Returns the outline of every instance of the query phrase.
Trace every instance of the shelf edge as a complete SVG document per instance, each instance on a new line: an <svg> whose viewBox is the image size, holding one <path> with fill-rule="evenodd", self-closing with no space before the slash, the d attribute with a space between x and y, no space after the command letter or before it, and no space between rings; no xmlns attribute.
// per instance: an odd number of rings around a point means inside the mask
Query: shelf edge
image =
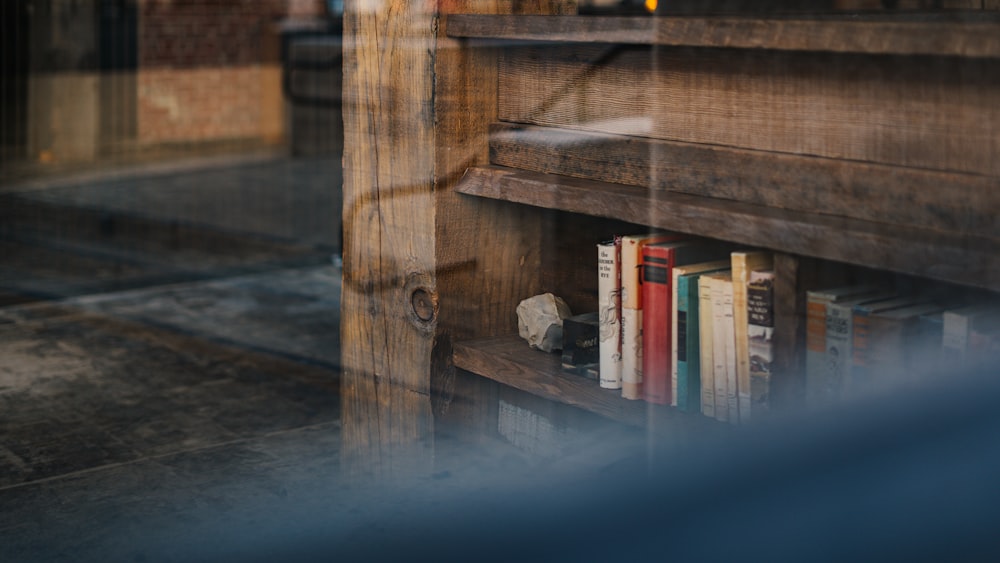
<svg viewBox="0 0 1000 563"><path fill-rule="evenodd" d="M447 17L446 32L449 37L526 41L642 44L663 46L756 49L885 55L951 56L974 58L1000 58L1000 22L995 18L983 16L964 20L953 18L930 20L849 17L809 18L759 18L726 16L640 17L481 15L456 14Z"/></svg>

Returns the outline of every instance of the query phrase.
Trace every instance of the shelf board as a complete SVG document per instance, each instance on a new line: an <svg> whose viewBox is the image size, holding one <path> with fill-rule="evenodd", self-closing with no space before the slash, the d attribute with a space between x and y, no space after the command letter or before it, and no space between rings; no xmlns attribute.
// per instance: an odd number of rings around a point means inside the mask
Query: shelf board
<svg viewBox="0 0 1000 563"><path fill-rule="evenodd" d="M644 44L649 45L832 52L889 55L931 55L988 58L1000 58L1000 19L991 14L965 12L957 14L931 15L847 15L764 17L713 16L639 17L480 15L450 15L447 20L447 34L452 37L530 41Z"/></svg>
<svg viewBox="0 0 1000 563"><path fill-rule="evenodd" d="M792 254L803 255L991 289L1000 290L1000 242L994 239L914 227L899 226L821 214L781 209L731 200L672 192L496 166L469 168L454 189L463 194L619 220L666 230L708 237Z"/></svg>
<svg viewBox="0 0 1000 563"><path fill-rule="evenodd" d="M566 128L498 122L490 126L490 164L525 170L649 188L651 194L665 191L732 200L781 209L844 217L903 226L915 225L940 231L1000 239L1000 177L835 158L660 139Z"/></svg>
<svg viewBox="0 0 1000 563"><path fill-rule="evenodd" d="M559 355L530 349L523 339L514 334L459 342L454 345L453 360L456 367L545 399L577 407L625 424L642 427L665 427L673 431L682 428L710 428L719 425L714 421L699 415L686 414L669 407L654 405L641 401L623 399L618 390L602 389L596 381L563 372Z"/></svg>

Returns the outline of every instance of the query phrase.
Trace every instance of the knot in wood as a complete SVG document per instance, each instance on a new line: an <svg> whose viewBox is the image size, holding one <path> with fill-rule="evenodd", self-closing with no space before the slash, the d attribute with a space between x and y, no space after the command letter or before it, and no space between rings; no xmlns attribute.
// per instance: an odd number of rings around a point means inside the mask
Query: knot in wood
<svg viewBox="0 0 1000 563"><path fill-rule="evenodd" d="M411 294L411 304L412 310L417 319L423 322L428 323L433 321L436 315L437 304L435 295L426 288L421 287L415 289Z"/></svg>

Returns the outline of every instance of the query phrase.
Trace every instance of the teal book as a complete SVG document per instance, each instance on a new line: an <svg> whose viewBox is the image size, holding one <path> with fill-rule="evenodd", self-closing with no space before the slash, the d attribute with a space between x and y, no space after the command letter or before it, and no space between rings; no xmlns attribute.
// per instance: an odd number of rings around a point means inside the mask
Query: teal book
<svg viewBox="0 0 1000 563"><path fill-rule="evenodd" d="M872 373L869 367L870 360L869 356L871 325L872 316L888 311L925 303L921 299L911 296L905 296L896 298L876 301L857 305L853 309L852 322L851 377L849 383L852 395L863 395L871 392L874 388L872 378Z"/></svg>
<svg viewBox="0 0 1000 563"><path fill-rule="evenodd" d="M676 327L674 331L676 338L676 344L674 356L676 360L675 372L676 376L676 405L682 412L701 412L701 402L699 296L698 278L704 273L729 268L729 260L715 261L674 268L676 295Z"/></svg>

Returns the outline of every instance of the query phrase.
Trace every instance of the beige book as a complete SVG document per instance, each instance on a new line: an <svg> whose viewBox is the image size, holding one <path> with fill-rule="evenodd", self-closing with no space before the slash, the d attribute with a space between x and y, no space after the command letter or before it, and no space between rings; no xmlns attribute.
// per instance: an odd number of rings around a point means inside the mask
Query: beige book
<svg viewBox="0 0 1000 563"><path fill-rule="evenodd" d="M732 302L735 352L735 361L739 417L741 424L750 421L752 400L751 389L750 364L747 304L747 288L751 271L765 270L773 268L773 255L768 251L738 251L731 254L732 279Z"/></svg>
<svg viewBox="0 0 1000 563"><path fill-rule="evenodd" d="M622 236L620 262L621 266L622 340L622 398L637 400L642 398L642 312L641 289L639 278L642 261L642 247L649 244L675 240L677 235L666 234Z"/></svg>
<svg viewBox="0 0 1000 563"><path fill-rule="evenodd" d="M703 275L698 279L699 291L699 335L700 343L701 411L704 415L715 419L715 400L713 326L714 313L712 303L712 296L711 291L712 287L711 278L707 275Z"/></svg>

